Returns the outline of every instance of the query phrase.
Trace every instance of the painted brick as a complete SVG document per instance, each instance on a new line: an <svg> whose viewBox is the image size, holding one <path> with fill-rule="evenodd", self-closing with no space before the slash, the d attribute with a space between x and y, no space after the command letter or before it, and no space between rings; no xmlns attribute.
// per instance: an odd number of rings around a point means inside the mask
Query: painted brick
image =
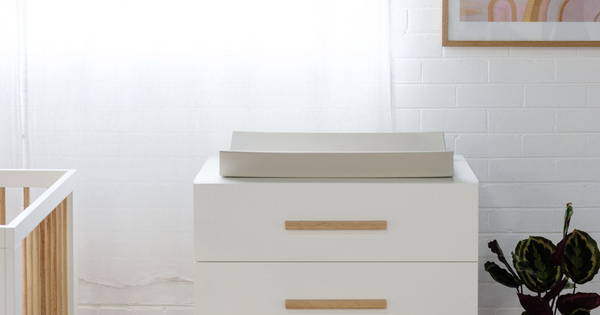
<svg viewBox="0 0 600 315"><path fill-rule="evenodd" d="M579 60L576 59L572 60L561 60L557 61L557 82L588 82L595 83L600 82L600 59L583 59Z"/></svg>
<svg viewBox="0 0 600 315"><path fill-rule="evenodd" d="M598 47L579 47L577 48L578 52L578 55L587 57L590 56L596 56L600 57L600 48Z"/></svg>
<svg viewBox="0 0 600 315"><path fill-rule="evenodd" d="M549 135L523 135L523 155L530 157L547 157L582 156L586 154L586 137L581 135L547 134Z"/></svg>
<svg viewBox="0 0 600 315"><path fill-rule="evenodd" d="M149 126L152 126L152 132L164 134L175 133L186 133L194 129L195 124L199 115L197 110L190 108L123 108L120 112L121 130L125 132L138 133L147 133L149 130Z"/></svg>
<svg viewBox="0 0 600 315"><path fill-rule="evenodd" d="M412 8L435 7L441 7L442 5L442 0L391 0L390 3L391 7Z"/></svg>
<svg viewBox="0 0 600 315"><path fill-rule="evenodd" d="M194 309L193 307L183 308L179 307L181 308L172 308L166 309L164 315L193 315L194 313Z"/></svg>
<svg viewBox="0 0 600 315"><path fill-rule="evenodd" d="M83 306L80 305L78 309L79 313L77 314L82 315L98 315L98 309L97 307Z"/></svg>
<svg viewBox="0 0 600 315"><path fill-rule="evenodd" d="M600 107L600 85L596 85L592 86L588 86L588 94L587 103L589 107Z"/></svg>
<svg viewBox="0 0 600 315"><path fill-rule="evenodd" d="M465 109L450 109L446 110L421 110L421 123L422 131L464 132L469 133L485 132L487 128L487 114L485 110Z"/></svg>
<svg viewBox="0 0 600 315"><path fill-rule="evenodd" d="M420 120L420 110L410 110L396 109L396 113L397 129L395 129L399 132L417 132L421 131Z"/></svg>
<svg viewBox="0 0 600 315"><path fill-rule="evenodd" d="M159 185L157 184L151 186L144 183L116 183L109 185L96 183L92 183L82 187L80 194L79 205L85 208L102 208L106 207L121 208L143 207L150 208L192 208L192 189L191 185L185 184L176 184L172 183ZM145 198L133 199L128 197L128 196L139 194Z"/></svg>
<svg viewBox="0 0 600 315"><path fill-rule="evenodd" d="M589 200L589 204L590 206L599 207L600 205L600 184L592 184L588 186L590 196Z"/></svg>
<svg viewBox="0 0 600 315"><path fill-rule="evenodd" d="M593 135L589 135L587 140L588 142L588 150L587 155L593 157L600 157L600 135L596 134L591 134Z"/></svg>
<svg viewBox="0 0 600 315"><path fill-rule="evenodd" d="M411 60L395 59L394 62L394 83L417 83L421 82L422 77L421 72L421 61L417 60Z"/></svg>
<svg viewBox="0 0 600 315"><path fill-rule="evenodd" d="M575 229L581 230L590 233L600 233L600 226L598 223L598 217L600 217L600 208L592 208L594 209L576 207L574 210L574 214L571 219L570 226L570 230ZM557 211L556 222L557 227L560 227L562 232L562 227L564 223L564 215L565 209L560 209L562 210Z"/></svg>
<svg viewBox="0 0 600 315"><path fill-rule="evenodd" d="M412 86L398 85L396 88L396 106L399 108L427 108L450 107L456 107L456 88L451 86Z"/></svg>
<svg viewBox="0 0 600 315"><path fill-rule="evenodd" d="M115 157L119 156L121 152L119 143L120 141L120 133L85 133L85 139L82 154L88 157Z"/></svg>
<svg viewBox="0 0 600 315"><path fill-rule="evenodd" d="M506 310L505 308L497 309L496 310L494 314L495 315L511 315L518 314L523 312L523 308L519 306L520 307L507 308Z"/></svg>
<svg viewBox="0 0 600 315"><path fill-rule="evenodd" d="M428 57L442 57L441 34L392 34L392 55L394 58L413 57L417 58Z"/></svg>
<svg viewBox="0 0 600 315"><path fill-rule="evenodd" d="M440 18L442 14L442 10L438 8L431 9L427 8L421 9L415 8L409 10L408 19L409 28L408 26L408 32L413 33L441 33L442 29L442 19Z"/></svg>
<svg viewBox="0 0 600 315"><path fill-rule="evenodd" d="M445 142L446 150L449 151L454 151L455 149L456 135L453 135L445 134Z"/></svg>
<svg viewBox="0 0 600 315"><path fill-rule="evenodd" d="M509 57L509 47L443 47L443 53L444 57L478 57L476 58L485 57Z"/></svg>
<svg viewBox="0 0 600 315"><path fill-rule="evenodd" d="M426 83L466 83L487 82L487 61L481 60L423 60L423 81Z"/></svg>
<svg viewBox="0 0 600 315"><path fill-rule="evenodd" d="M76 108L70 107L61 107L58 106L54 107L32 107L28 108L29 122L30 124L35 126L35 131L42 132L83 132L86 126L86 119L84 108L80 107ZM53 117L53 119L48 119L48 117Z"/></svg>
<svg viewBox="0 0 600 315"><path fill-rule="evenodd" d="M483 209L480 209L479 212L479 233L484 233L489 232L489 212L494 210Z"/></svg>
<svg viewBox="0 0 600 315"><path fill-rule="evenodd" d="M583 184L573 184L553 183L551 184L528 184L522 186L522 205L528 207L545 207L562 206L571 201L574 205L583 205L587 204L587 187Z"/></svg>
<svg viewBox="0 0 600 315"><path fill-rule="evenodd" d="M459 86L457 91L458 105L460 107L523 107L524 91L523 86L511 85L476 85L474 86Z"/></svg>
<svg viewBox="0 0 600 315"><path fill-rule="evenodd" d="M406 33L408 26L408 9L402 8L395 6L391 6L390 11L390 16L392 17L390 21L390 28L392 33Z"/></svg>
<svg viewBox="0 0 600 315"><path fill-rule="evenodd" d="M121 108L97 107L89 107L85 109L84 118L85 126L82 128L87 132L91 133L93 132L97 133L108 132L121 132L123 125L122 113L123 109Z"/></svg>
<svg viewBox="0 0 600 315"><path fill-rule="evenodd" d="M193 305L193 282L189 281L176 281L133 286L117 287L97 284L84 281L79 281L79 288L80 304L84 305L89 304L94 304L98 306L107 305L107 306L118 305L128 306L163 305L167 306L178 305Z"/></svg>
<svg viewBox="0 0 600 315"><path fill-rule="evenodd" d="M517 185L503 184L481 184L479 192L479 207L519 207L521 204L521 187Z"/></svg>
<svg viewBox="0 0 600 315"><path fill-rule="evenodd" d="M519 304L517 296L514 290L511 290L500 284L496 283L480 283L479 288L479 295L478 305L481 307L505 307L518 306Z"/></svg>
<svg viewBox="0 0 600 315"><path fill-rule="evenodd" d="M163 308L155 307L141 306L143 307L132 307L114 306L112 307L102 307L97 309L98 315L164 315L164 311Z"/></svg>
<svg viewBox="0 0 600 315"><path fill-rule="evenodd" d="M557 163L557 178L561 181L600 181L600 159L560 159Z"/></svg>
<svg viewBox="0 0 600 315"><path fill-rule="evenodd" d="M489 180L492 182L539 182L556 181L556 161L552 159L503 159L501 160L489 160Z"/></svg>
<svg viewBox="0 0 600 315"><path fill-rule="evenodd" d="M119 142L121 157L135 157L139 156L152 157L189 157L191 153L191 145L185 145L193 143L191 140L191 136L187 134L166 134L136 133L122 133L119 138Z"/></svg>
<svg viewBox="0 0 600 315"><path fill-rule="evenodd" d="M495 315L496 313L496 309L494 308L489 308L479 307L478 310L478 315Z"/></svg>
<svg viewBox="0 0 600 315"><path fill-rule="evenodd" d="M521 140L520 136L512 135L459 135L456 140L456 150L457 154L462 154L466 157L471 158L479 158L488 157L492 158L499 157L516 157L521 156Z"/></svg>
<svg viewBox="0 0 600 315"><path fill-rule="evenodd" d="M552 210L513 209L503 209L501 210L493 211L489 213L489 228L492 233L498 233L496 232L507 233L519 232L524 233L541 233L551 231L555 231L556 221L556 211Z"/></svg>
<svg viewBox="0 0 600 315"><path fill-rule="evenodd" d="M567 56L571 56L575 57L577 54L577 48L573 47L510 47L510 55L514 57L521 57L525 56L530 57L534 56L538 57L557 56L563 57Z"/></svg>
<svg viewBox="0 0 600 315"><path fill-rule="evenodd" d="M493 133L506 133L517 132L521 133L542 132L552 132L554 129L554 111L544 110L489 110L489 131Z"/></svg>
<svg viewBox="0 0 600 315"><path fill-rule="evenodd" d="M557 111L557 128L559 132L600 132L600 109L587 109L585 110L561 110Z"/></svg>
<svg viewBox="0 0 600 315"><path fill-rule="evenodd" d="M473 171L480 183L481 182L487 182L489 179L488 169L488 165L489 163L487 159L466 159L469 165Z"/></svg>
<svg viewBox="0 0 600 315"><path fill-rule="evenodd" d="M529 59L525 60L519 59L516 60L509 59L505 60L490 60L490 82L507 83L534 83L555 82L555 65L553 60L537 59Z"/></svg>
<svg viewBox="0 0 600 315"><path fill-rule="evenodd" d="M81 132L50 132L33 132L29 134L29 138L31 145L30 154L36 156L54 157L75 156L81 156L83 153L82 146L75 144L84 144L85 134Z"/></svg>
<svg viewBox="0 0 600 315"><path fill-rule="evenodd" d="M525 87L525 107L560 107L562 108L567 107L586 107L586 87L584 86L545 85L539 85L537 86L529 86Z"/></svg>

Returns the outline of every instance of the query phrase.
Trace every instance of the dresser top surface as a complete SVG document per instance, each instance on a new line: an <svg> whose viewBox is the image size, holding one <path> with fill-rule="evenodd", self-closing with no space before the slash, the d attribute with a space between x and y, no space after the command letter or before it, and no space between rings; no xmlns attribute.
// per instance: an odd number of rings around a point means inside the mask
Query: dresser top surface
<svg viewBox="0 0 600 315"><path fill-rule="evenodd" d="M194 180L194 184L234 184L257 183L412 183L435 184L461 184L478 183L477 179L463 156L459 155L454 155L454 176L446 178L253 178L231 177L223 177L219 175L219 157L215 156L209 157Z"/></svg>

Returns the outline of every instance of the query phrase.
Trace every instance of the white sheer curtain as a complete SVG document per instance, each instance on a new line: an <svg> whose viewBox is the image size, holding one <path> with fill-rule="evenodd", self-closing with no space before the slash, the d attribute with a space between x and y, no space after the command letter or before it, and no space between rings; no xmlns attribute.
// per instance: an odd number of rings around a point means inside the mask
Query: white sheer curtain
<svg viewBox="0 0 600 315"><path fill-rule="evenodd" d="M110 300L103 285L119 288L161 283L166 289L173 282L192 280L193 243L192 180L207 156L227 147L232 130L366 132L391 131L387 0L300 0L202 1L180 0L161 1L141 0L27 0L27 112L30 168L79 168L78 209L79 213L81 304L98 305Z"/></svg>
<svg viewBox="0 0 600 315"><path fill-rule="evenodd" d="M19 2L16 0L0 0L0 168L13 168L20 167L21 155L19 130L20 125L19 104L19 83L19 43L20 24L19 13Z"/></svg>

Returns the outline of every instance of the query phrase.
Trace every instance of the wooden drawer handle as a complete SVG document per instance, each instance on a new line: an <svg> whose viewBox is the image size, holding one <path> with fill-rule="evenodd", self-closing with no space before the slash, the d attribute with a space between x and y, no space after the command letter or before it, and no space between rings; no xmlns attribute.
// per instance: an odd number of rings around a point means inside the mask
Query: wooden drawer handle
<svg viewBox="0 0 600 315"><path fill-rule="evenodd" d="M351 299L347 300L286 300L286 309L386 309L387 303L385 299Z"/></svg>
<svg viewBox="0 0 600 315"><path fill-rule="evenodd" d="M288 230L387 230L387 221L285 221L285 229Z"/></svg>

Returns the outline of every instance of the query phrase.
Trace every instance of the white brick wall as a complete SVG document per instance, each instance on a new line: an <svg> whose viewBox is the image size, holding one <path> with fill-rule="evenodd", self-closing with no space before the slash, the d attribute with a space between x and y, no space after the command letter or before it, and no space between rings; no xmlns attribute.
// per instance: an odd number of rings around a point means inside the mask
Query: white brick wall
<svg viewBox="0 0 600 315"><path fill-rule="evenodd" d="M600 103L600 48L579 48L441 47L441 0L391 0L393 87L398 131L421 131L440 130L446 132L447 147L466 157L480 181L480 262L479 315L509 315L522 313L515 292L495 283L483 269L483 263L494 258L486 243L497 238L505 252L510 252L519 240L531 235L545 236L557 242L560 238L565 203L572 202L576 205L571 227L588 231L600 241ZM599 278L582 290L598 291L600 284Z"/></svg>

